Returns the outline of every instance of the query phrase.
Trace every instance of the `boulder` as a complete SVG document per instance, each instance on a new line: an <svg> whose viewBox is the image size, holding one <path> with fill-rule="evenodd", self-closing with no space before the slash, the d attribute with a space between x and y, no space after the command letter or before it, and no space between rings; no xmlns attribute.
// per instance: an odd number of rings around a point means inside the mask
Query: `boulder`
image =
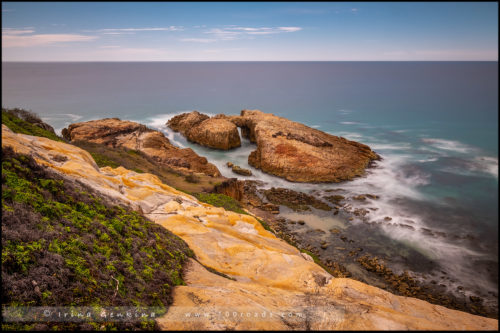
<svg viewBox="0 0 500 333"><path fill-rule="evenodd" d="M207 147L224 150L229 150L229 149L241 146L240 138L237 127L235 124L221 116L216 116L211 118L196 111L179 115L169 120L167 125L175 131L177 131L184 135L189 141L194 142Z"/></svg>
<svg viewBox="0 0 500 333"><path fill-rule="evenodd" d="M232 171L237 174L245 176L252 176L252 172L250 170L239 167L241 166L233 165L232 167Z"/></svg>

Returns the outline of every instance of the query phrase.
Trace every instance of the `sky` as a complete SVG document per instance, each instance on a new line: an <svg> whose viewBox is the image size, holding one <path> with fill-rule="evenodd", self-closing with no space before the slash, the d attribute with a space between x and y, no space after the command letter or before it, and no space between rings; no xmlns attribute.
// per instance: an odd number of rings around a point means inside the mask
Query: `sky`
<svg viewBox="0 0 500 333"><path fill-rule="evenodd" d="M59 2L2 2L2 61L467 61L471 60L498 61L498 2L492 2L279 2Z"/></svg>

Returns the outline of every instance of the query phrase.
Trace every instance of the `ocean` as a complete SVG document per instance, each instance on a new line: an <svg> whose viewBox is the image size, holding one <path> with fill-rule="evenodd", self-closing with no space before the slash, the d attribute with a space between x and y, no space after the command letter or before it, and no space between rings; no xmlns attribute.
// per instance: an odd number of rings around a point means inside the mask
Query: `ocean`
<svg viewBox="0 0 500 333"><path fill-rule="evenodd" d="M191 148L217 166L224 176L235 177L225 164L228 160L252 171L254 176L240 178L262 180L265 187L284 187L320 196L333 188L349 195L376 194L380 199L349 203L355 208L370 207L369 221L349 221L325 212L299 213L282 209L282 215L292 219L302 219L311 227L328 231L334 225L357 235L371 252L395 258L393 266L427 279L434 279L455 294L458 286L465 287L466 295L478 295L490 302L497 302L498 284L498 62L186 62L104 63L2 63L2 107L19 107L32 110L59 132L71 123L110 117L136 121L162 131L175 145ZM241 147L226 152L200 147L168 129L164 124L174 115L195 110L208 114L238 114L243 109L257 109L293 120L332 134L367 144L383 158L364 177L338 184L301 184L288 182L250 167L246 158L256 146L244 139Z"/></svg>

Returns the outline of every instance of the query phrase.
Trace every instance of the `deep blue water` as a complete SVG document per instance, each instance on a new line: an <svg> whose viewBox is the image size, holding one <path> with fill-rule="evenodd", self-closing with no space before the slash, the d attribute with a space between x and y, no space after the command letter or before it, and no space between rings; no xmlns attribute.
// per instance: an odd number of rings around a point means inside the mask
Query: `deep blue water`
<svg viewBox="0 0 500 333"><path fill-rule="evenodd" d="M375 221L391 215L394 223L411 220L417 230L392 228L390 224L380 226L386 234L413 247L440 262L444 269L468 281L483 273L470 270L474 262L488 260L498 263L498 62L253 62L199 63L175 62L171 63L2 63L2 106L31 109L59 131L72 122L111 117L138 121L161 130L177 145L191 147L217 165L225 175L232 176L223 163L231 159L244 167L249 167L245 159L254 146L246 141L241 148L227 152L219 152L189 143L183 137L168 130L164 125L169 118L178 113L195 110L211 114L237 114L243 109L258 109L294 120L330 133L370 145L384 159L366 177L338 185L302 185L290 183L255 170L252 178L266 181L269 186L284 186L307 191L339 187L354 193L372 193L381 195L381 200L371 203L379 209L370 216ZM455 234L470 234L478 241L472 243L427 237L418 227ZM485 289L496 290L495 281L478 281Z"/></svg>

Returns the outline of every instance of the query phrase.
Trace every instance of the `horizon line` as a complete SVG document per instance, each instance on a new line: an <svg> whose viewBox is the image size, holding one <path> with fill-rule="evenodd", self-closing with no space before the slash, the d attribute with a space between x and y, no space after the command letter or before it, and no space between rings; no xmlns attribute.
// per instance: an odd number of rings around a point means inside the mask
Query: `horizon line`
<svg viewBox="0 0 500 333"><path fill-rule="evenodd" d="M140 63L177 62L245 62L498 62L498 58L497 60L132 60L128 61L120 60L106 60L84 61L74 61L70 60L60 61L25 61L23 60L19 61L15 61L10 60L6 61L2 60L2 63L121 63L129 63L133 62Z"/></svg>

